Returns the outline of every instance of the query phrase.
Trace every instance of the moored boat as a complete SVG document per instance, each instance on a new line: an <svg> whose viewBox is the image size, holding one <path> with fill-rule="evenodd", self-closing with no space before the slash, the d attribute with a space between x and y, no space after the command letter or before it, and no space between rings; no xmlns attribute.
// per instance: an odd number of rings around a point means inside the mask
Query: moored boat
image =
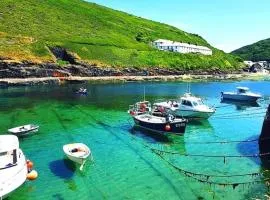
<svg viewBox="0 0 270 200"><path fill-rule="evenodd" d="M0 135L0 199L3 199L7 197L15 190L19 187L26 181L27 175L27 169L26 160L24 155L22 151L19 147L19 142L17 137L13 135Z"/></svg>
<svg viewBox="0 0 270 200"><path fill-rule="evenodd" d="M221 92L221 99L224 100L244 101L251 102L256 102L258 99L262 97L260 94L254 93L249 91L249 88L245 87L237 87L237 91L235 92Z"/></svg>
<svg viewBox="0 0 270 200"><path fill-rule="evenodd" d="M183 135L185 132L187 121L186 119L179 118L175 118L175 117L169 114L165 117L160 116L156 116L149 114L145 113L147 114L133 115L133 119L136 126L143 129L162 134L169 134L167 133L178 135Z"/></svg>
<svg viewBox="0 0 270 200"><path fill-rule="evenodd" d="M202 99L194 96L189 93L187 93L179 99L177 100L172 100L154 103L155 106L163 107L170 110L175 117L180 117L192 119L207 119L215 113L215 109L210 107L203 103Z"/></svg>
<svg viewBox="0 0 270 200"><path fill-rule="evenodd" d="M72 161L77 163L81 165L80 170L82 170L83 166L85 163L90 154L92 159L91 150L85 144L81 143L73 143L71 144L67 144L63 146L63 150L67 157Z"/></svg>
<svg viewBox="0 0 270 200"><path fill-rule="evenodd" d="M37 125L32 124L29 124L25 125L9 129L8 128L8 132L17 136L22 136L27 135L31 133L37 132L39 128L39 126Z"/></svg>

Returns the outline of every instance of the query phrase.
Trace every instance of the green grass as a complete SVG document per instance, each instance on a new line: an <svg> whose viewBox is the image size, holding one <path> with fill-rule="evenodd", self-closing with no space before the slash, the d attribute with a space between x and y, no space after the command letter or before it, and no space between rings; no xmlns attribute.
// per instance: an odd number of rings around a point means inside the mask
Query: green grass
<svg viewBox="0 0 270 200"><path fill-rule="evenodd" d="M47 47L61 46L72 52L76 53L82 60L92 63L117 67L152 67L157 66L169 68L190 69L190 68L199 69L214 69L218 68L228 70L239 68L241 65L239 58L225 53L212 47L201 37L195 34L190 34L171 26L138 17L122 12L110 9L93 3L89 3L79 0L23 0L21 1L11 0L0 1L0 57L19 60L30 60L40 62L57 62ZM191 43L210 47L214 52L214 56L188 55L159 51L152 47L149 42L160 38Z"/></svg>
<svg viewBox="0 0 270 200"><path fill-rule="evenodd" d="M266 60L270 61L270 38L268 39L262 40L253 44L243 47L232 52L233 54L238 56L244 59L244 60L259 61L264 61Z"/></svg>

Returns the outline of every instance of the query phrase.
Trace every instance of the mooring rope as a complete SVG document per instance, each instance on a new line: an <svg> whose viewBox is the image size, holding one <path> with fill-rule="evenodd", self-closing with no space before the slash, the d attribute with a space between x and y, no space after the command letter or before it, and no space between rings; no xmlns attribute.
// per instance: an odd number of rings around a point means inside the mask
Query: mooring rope
<svg viewBox="0 0 270 200"><path fill-rule="evenodd" d="M192 175L193 176L201 176L201 177L203 176L207 178L208 179L212 177L221 178L237 177L252 176L259 176L263 174L262 172L257 172L242 174L237 174L223 175L207 174L193 172L185 170L179 167L178 167L163 157L162 155L158 154L156 154L169 164L178 170L183 173Z"/></svg>

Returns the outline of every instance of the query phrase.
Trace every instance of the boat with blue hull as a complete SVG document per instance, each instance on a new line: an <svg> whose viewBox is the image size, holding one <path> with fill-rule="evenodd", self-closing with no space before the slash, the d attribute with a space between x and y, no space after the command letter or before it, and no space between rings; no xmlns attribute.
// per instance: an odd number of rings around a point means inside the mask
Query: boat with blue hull
<svg viewBox="0 0 270 200"><path fill-rule="evenodd" d="M241 101L250 102L254 102L263 97L259 94L255 93L249 91L249 88L245 87L237 87L237 91L235 92L221 92L221 100L226 100Z"/></svg>
<svg viewBox="0 0 270 200"><path fill-rule="evenodd" d="M156 116L149 114L143 114L139 115L134 115L133 118L136 127L150 131L162 134L168 134L183 135L185 132L187 121L186 119L179 118L175 118L171 115L169 115L165 117Z"/></svg>

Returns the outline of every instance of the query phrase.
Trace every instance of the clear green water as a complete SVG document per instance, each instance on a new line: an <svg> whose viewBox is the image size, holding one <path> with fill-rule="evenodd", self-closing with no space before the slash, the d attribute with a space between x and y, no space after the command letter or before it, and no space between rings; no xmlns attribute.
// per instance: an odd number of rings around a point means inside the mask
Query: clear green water
<svg viewBox="0 0 270 200"><path fill-rule="evenodd" d="M174 98L183 94L186 90L186 83L167 82L163 83L92 84L86 85L90 92L88 96L76 96L73 91L80 85L47 86L41 87L24 87L4 89L0 89L0 132L5 133L8 128L29 123L35 123L40 125L40 130L37 134L20 139L20 145L27 157L34 161L35 167L39 174L38 180L31 182L27 182L10 196L9 200L48 199L242 199L263 198L267 191L267 186L263 181L258 183L241 185L236 187L202 183L180 172L171 166L167 161L182 169L196 173L210 174L214 175L243 174L263 171L259 158L226 158L224 163L224 158L194 157L166 154L162 154L164 159L151 151L145 144L157 149L190 154L215 155L241 155L254 154L258 152L257 142L247 143L209 144L193 144L197 142L235 140L244 140L257 138L260 132L266 105L265 101L261 102L259 107L250 107L227 104L220 104L220 92L234 90L237 85L246 86L265 95L265 99L269 99L270 93L270 82L264 81L222 82L191 83L191 92L207 100L208 104L219 106L215 115L208 121L188 124L186 134L182 137L171 136L167 142L164 138L154 137L130 129L132 123L127 113L128 105L142 99L144 85L146 89L146 99L151 100L165 98ZM94 163L88 162L81 173L79 166L65 159L62 149L63 144L82 141L91 148L94 158ZM233 183L259 181L269 177L240 176L242 177L224 178L209 177L208 181L219 183ZM237 116L233 119L229 117L225 120L224 113L231 113ZM203 181L204 177L195 176Z"/></svg>

